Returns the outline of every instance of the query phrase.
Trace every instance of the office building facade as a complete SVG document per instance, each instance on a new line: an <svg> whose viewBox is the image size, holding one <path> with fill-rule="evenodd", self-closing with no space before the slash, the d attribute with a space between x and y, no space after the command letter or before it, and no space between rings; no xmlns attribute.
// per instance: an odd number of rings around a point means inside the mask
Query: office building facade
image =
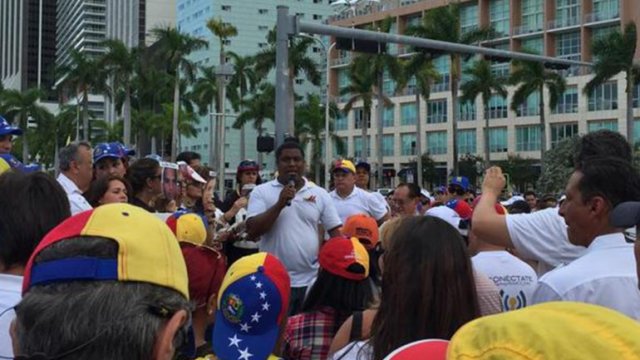
<svg viewBox="0 0 640 360"><path fill-rule="evenodd" d="M593 39L623 28L630 20L640 25L640 1L630 0L455 0L460 6L461 31L492 25L498 36L482 44L497 49L518 51L525 48L546 56L592 62L591 43ZM415 146L416 136L421 136L423 148L437 162L443 182L452 169L453 160L452 107L449 75L450 71L449 56L436 57L434 64L442 77L432 88L431 96L426 102L420 98L420 114L416 112L414 80L400 94L392 95L396 84L385 73L384 90L393 100L393 106L384 109L382 139L383 167L389 175L385 182L392 184L399 180L392 175L407 167L417 156ZM510 106L515 87L509 85L506 99L494 94L485 110L480 98L472 103L459 103L457 139L459 155L472 154L484 156L484 113L489 117L489 144L491 160L506 160L509 154L517 154L525 158L540 159L540 143L538 94L534 94L514 112ZM605 128L626 134L626 79L621 73L591 94L585 95L582 89L593 76L589 67L572 67L561 72L567 81L567 87L554 110L548 107L549 95L545 88L547 150L565 138ZM430 9L450 3L444 0L384 0L374 6L359 8L353 17L353 12L334 17L329 22L333 25L348 26L368 24L391 16L395 21L391 32L400 33L409 26L420 22L422 14ZM362 104L356 104L353 111L336 121L338 134L348 146L345 152L333 155L360 158L366 150L368 159L375 162L377 151L375 144L377 113L375 105L372 110L369 147L362 142L361 133ZM353 56L350 52L335 51L332 58L330 90L340 104L344 104L349 96L339 94L349 83L348 65ZM634 141L640 140L640 85L634 88ZM494 62L491 67L495 73L508 76L511 64ZM400 57L412 51L409 47L390 45L388 51ZM422 134L416 134L416 121L421 121ZM640 44L635 56L640 61Z"/></svg>

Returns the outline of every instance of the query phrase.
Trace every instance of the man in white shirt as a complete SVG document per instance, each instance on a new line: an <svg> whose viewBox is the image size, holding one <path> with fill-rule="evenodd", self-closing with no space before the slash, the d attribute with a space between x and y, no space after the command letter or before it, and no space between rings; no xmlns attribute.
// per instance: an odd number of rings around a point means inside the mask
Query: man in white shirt
<svg viewBox="0 0 640 360"><path fill-rule="evenodd" d="M533 298L534 303L553 301L578 301L604 306L623 313L640 321L640 292L637 286L636 266L632 244L627 243L623 233L624 229L615 227L611 224L609 215L616 205L626 200L633 201L640 201L640 176L629 162L614 157L599 157L583 162L579 168L574 171L566 186L566 199L560 207L560 214L566 222L569 241L576 245L587 247L585 254L568 265L556 269L541 277Z"/></svg>
<svg viewBox="0 0 640 360"><path fill-rule="evenodd" d="M356 169L353 163L348 160L339 160L334 164L333 175L335 188L330 194L332 200L336 208L341 221L343 224L349 216L357 214L364 214L375 218L379 225L389 217L385 204L368 192L356 187Z"/></svg>
<svg viewBox="0 0 640 360"><path fill-rule="evenodd" d="M277 179L260 185L253 190L248 204L246 225L249 238L256 239L261 237L260 250L273 254L283 262L291 278L291 292L289 314L295 314L301 310L306 290L314 282L318 269L318 255L320 243L318 236L318 223L322 222L331 237L340 236L341 221L328 193L321 187L311 184L302 176L305 169L304 153L297 140L287 140L276 151L276 161L279 175Z"/></svg>
<svg viewBox="0 0 640 360"><path fill-rule="evenodd" d="M496 178L485 176L482 188L482 198L476 206L473 217L473 228L477 235L483 239L496 245L506 248L514 248L522 258L539 262L537 272L539 276L560 265L569 263L583 254L585 250L582 246L575 246L568 241L567 228L557 208L553 208L542 210L529 214L508 215L504 216L497 214L493 207L505 185ZM606 130L601 130L584 135L580 140L575 155L574 164L578 164L594 156L613 156L631 162L631 148L625 138L618 133Z"/></svg>
<svg viewBox="0 0 640 360"><path fill-rule="evenodd" d="M60 173L57 180L66 192L71 206L71 213L74 215L80 212L92 209L91 205L87 201L82 194L89 189L93 175L93 169L92 150L90 144L86 142L80 142L68 145L60 150L59 155L59 167Z"/></svg>
<svg viewBox="0 0 640 360"><path fill-rule="evenodd" d="M520 309L530 305L537 282L538 278L532 267L508 252L502 247L493 245L479 238L471 230L469 233L469 250L473 254L472 261L475 270L487 275L496 285L500 290L501 302L503 311L507 311ZM496 212L504 214L504 208L496 203Z"/></svg>

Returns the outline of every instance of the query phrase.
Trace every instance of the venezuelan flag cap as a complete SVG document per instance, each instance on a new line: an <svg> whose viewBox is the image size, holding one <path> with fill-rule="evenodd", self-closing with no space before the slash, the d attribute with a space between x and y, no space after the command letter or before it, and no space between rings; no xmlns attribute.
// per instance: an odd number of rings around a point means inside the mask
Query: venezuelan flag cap
<svg viewBox="0 0 640 360"><path fill-rule="evenodd" d="M218 304L212 342L214 352L219 359L226 360L243 358L248 359L267 359L273 350L279 335L279 326L286 316L288 309L290 286L290 281L288 273L280 261L274 256L263 252L238 259L228 270L219 291Z"/></svg>
<svg viewBox="0 0 640 360"><path fill-rule="evenodd" d="M25 165L17 159L11 154L0 154L0 175L6 171L11 170L16 170L26 174L39 171L41 170L41 166L36 164Z"/></svg>
<svg viewBox="0 0 640 360"><path fill-rule="evenodd" d="M166 287L177 291L189 299L188 278L185 262L177 240L165 223L153 215L142 209L128 204L108 204L76 215L66 220L49 232L39 244L28 261L23 280L23 295L33 287L52 283L78 281L102 281L109 280L143 282ZM82 256L78 255L67 258L36 263L35 260L43 250L63 240L82 236L101 237L108 238L118 243L118 254L116 259Z"/></svg>
<svg viewBox="0 0 640 360"><path fill-rule="evenodd" d="M174 213L167 218L166 223L174 234L179 242L184 242L199 246L204 245L207 238L207 232L208 222L206 218L198 214L185 212L186 211L179 211Z"/></svg>
<svg viewBox="0 0 640 360"><path fill-rule="evenodd" d="M441 360L445 360L448 345L448 341L437 339L427 339L413 342L402 346L385 357L384 360L411 360L418 359Z"/></svg>

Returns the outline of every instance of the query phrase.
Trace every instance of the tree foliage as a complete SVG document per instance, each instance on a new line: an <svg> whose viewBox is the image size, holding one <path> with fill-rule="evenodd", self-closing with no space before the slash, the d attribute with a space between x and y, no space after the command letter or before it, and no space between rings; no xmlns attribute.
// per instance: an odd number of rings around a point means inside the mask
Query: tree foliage
<svg viewBox="0 0 640 360"><path fill-rule="evenodd" d="M549 150L543 155L542 162L543 171L537 183L536 189L542 193L558 193L564 191L567 182L573 170L573 156L580 137L575 136L561 141L553 148Z"/></svg>

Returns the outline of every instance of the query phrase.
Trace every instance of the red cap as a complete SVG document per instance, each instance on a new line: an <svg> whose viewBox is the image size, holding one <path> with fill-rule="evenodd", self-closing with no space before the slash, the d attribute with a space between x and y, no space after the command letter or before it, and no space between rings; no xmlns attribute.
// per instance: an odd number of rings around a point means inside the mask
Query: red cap
<svg viewBox="0 0 640 360"><path fill-rule="evenodd" d="M445 340L435 339L429 339L425 340L420 340L405 345L395 350L384 358L384 360L409 360L420 359L441 360L445 360L446 358L449 342Z"/></svg>
<svg viewBox="0 0 640 360"><path fill-rule="evenodd" d="M322 268L330 273L347 279L359 281L367 278L369 273L369 256L365 248L356 237L349 238L341 236L329 239L320 249L319 258L319 263Z"/></svg>
<svg viewBox="0 0 640 360"><path fill-rule="evenodd" d="M470 219L472 215L472 209L471 207L466 201L462 200L455 199L450 201L446 203L446 207L447 206L457 212L460 217L464 220Z"/></svg>
<svg viewBox="0 0 640 360"><path fill-rule="evenodd" d="M226 261L224 256L218 252L210 248L202 246L196 246L186 243L182 243L181 248L186 264L189 284L188 284L190 299L194 300L197 306L201 305L207 302L212 295L217 294L221 285L226 272Z"/></svg>
<svg viewBox="0 0 640 360"><path fill-rule="evenodd" d="M358 238L363 245L368 249L374 249L379 239L379 231L377 221L372 217L362 214L357 214L349 217L346 220L342 230L343 234L349 237L353 237Z"/></svg>

